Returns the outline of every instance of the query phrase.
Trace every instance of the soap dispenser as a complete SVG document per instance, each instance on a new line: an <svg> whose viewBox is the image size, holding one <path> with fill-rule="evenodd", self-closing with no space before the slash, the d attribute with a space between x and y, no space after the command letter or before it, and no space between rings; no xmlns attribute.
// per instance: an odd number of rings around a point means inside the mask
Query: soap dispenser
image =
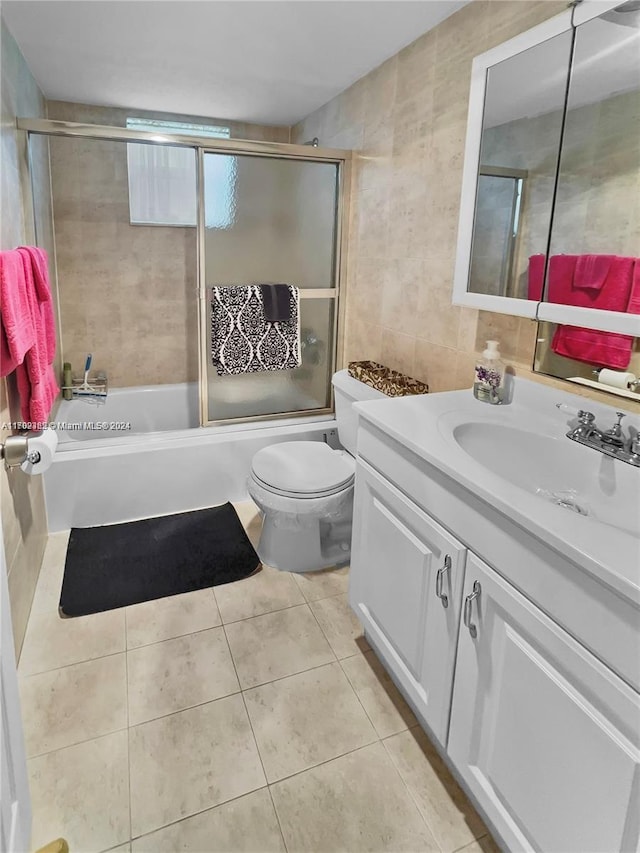
<svg viewBox="0 0 640 853"><path fill-rule="evenodd" d="M473 393L476 399L492 404L501 404L504 396L504 365L500 357L499 342L494 340L489 340L480 360L476 363L475 372L475 378L473 388Z"/></svg>

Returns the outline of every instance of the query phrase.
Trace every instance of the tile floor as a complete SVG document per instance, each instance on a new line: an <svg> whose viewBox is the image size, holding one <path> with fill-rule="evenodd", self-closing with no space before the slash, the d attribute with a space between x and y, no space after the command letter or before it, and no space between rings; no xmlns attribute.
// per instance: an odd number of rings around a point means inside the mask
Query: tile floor
<svg viewBox="0 0 640 853"><path fill-rule="evenodd" d="M297 576L268 568L244 581L82 618L59 620L57 610L68 533L50 536L18 669L33 802L33 848L57 837L66 836L73 853L209 853L299 851L326 853L369 851L457 851L494 853L497 849L487 830L445 767L369 646L347 604L347 568ZM251 538L256 541L260 523L253 503L235 505Z"/></svg>

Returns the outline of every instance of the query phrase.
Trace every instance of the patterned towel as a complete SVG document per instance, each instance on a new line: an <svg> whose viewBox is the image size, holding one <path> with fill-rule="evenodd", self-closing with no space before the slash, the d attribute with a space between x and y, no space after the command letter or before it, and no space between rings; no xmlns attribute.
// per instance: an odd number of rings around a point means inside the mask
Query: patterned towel
<svg viewBox="0 0 640 853"><path fill-rule="evenodd" d="M259 285L250 286L212 287L211 306L212 359L219 375L234 375L250 372L291 369L301 366L300 347L299 299L298 288L290 285L291 320L284 322L270 322L265 319L262 294Z"/></svg>

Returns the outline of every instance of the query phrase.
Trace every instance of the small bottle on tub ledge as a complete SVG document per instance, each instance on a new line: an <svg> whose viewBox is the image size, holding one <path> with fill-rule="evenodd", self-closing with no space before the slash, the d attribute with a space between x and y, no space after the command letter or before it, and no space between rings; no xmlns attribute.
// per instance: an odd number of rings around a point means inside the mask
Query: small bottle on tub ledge
<svg viewBox="0 0 640 853"><path fill-rule="evenodd" d="M482 354L482 358L476 363L473 390L474 398L492 404L499 404L503 402L504 396L504 383L505 367L500 357L499 341L489 340L486 348Z"/></svg>

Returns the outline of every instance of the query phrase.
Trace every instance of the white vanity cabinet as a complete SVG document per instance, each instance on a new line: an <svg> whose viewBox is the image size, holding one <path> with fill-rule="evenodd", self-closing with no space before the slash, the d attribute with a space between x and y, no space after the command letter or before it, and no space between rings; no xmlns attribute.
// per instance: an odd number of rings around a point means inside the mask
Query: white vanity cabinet
<svg viewBox="0 0 640 853"><path fill-rule="evenodd" d="M640 756L638 748L640 713L634 691L474 554L468 553L464 591L467 624L461 623L448 747L450 759L511 850L538 850L553 853L597 853L636 850L640 804Z"/></svg>
<svg viewBox="0 0 640 853"><path fill-rule="evenodd" d="M359 460L357 464L351 568L350 603L364 626L368 637L418 711L442 745L446 744L466 549L463 545L364 462Z"/></svg>
<svg viewBox="0 0 640 853"><path fill-rule="evenodd" d="M360 406L349 602L365 628L366 636L430 735L506 850L548 853L611 853L640 850L640 596L620 583L621 573L588 571L586 527L577 558L553 547L556 519L571 532L582 529L571 514L547 515L549 525L543 531L518 514L519 492L510 492L515 510L482 494L490 475L479 473L476 488L471 463L448 449L449 411L470 407L469 423L486 416L467 391L412 400L368 403ZM624 555L639 553L621 543L612 566L637 578ZM528 511L537 512L537 503L524 504Z"/></svg>

